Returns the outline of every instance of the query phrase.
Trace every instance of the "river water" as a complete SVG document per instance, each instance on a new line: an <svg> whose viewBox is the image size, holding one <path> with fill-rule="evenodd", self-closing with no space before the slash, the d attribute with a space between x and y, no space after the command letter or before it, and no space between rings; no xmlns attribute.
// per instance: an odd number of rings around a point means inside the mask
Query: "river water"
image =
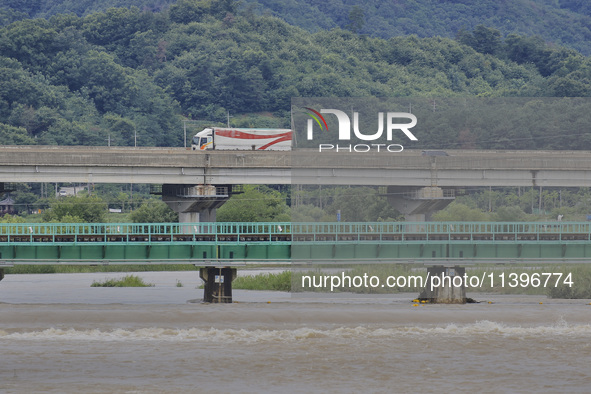
<svg viewBox="0 0 591 394"><path fill-rule="evenodd" d="M156 286L148 288L92 288L91 281L123 276L118 274L7 275L0 285L0 393L52 392L59 393L258 393L262 392L319 393L365 392L371 393L426 392L591 392L591 300L554 300L541 296L467 295L484 302L464 305L414 305L411 300L417 294L405 293L378 298L350 297L328 298L321 296L292 298L289 293L234 290L234 304L210 305L190 301L202 298L197 272L159 272L136 274Z"/></svg>

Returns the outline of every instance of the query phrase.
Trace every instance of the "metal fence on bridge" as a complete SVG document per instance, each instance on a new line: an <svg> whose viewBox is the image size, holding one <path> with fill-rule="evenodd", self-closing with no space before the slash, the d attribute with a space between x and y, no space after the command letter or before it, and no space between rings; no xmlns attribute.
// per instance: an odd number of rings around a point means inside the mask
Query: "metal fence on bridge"
<svg viewBox="0 0 591 394"><path fill-rule="evenodd" d="M198 264L235 263L241 261L326 261L330 260L381 261L452 259L582 259L591 257L591 222L385 222L357 223L341 222L319 223L225 223L52 223L0 224L0 259L16 263L51 262L188 262Z"/></svg>

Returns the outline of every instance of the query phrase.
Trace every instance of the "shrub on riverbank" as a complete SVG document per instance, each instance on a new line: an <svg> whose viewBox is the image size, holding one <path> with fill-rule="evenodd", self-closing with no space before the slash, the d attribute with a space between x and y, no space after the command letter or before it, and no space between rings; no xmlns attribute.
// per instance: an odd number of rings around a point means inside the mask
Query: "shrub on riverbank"
<svg viewBox="0 0 591 394"><path fill-rule="evenodd" d="M125 277L118 279L107 279L102 282L93 281L90 287L154 287L154 284L148 284L143 281L140 277L133 275L126 275Z"/></svg>
<svg viewBox="0 0 591 394"><path fill-rule="evenodd" d="M257 290L289 291L291 290L291 283L292 275L291 271L285 271L280 273L271 273L259 274L255 276L249 276L237 277L233 282L232 286L234 289Z"/></svg>
<svg viewBox="0 0 591 394"><path fill-rule="evenodd" d="M551 298L574 299L591 299L591 267L588 265L581 265L569 269L573 282L572 286L562 283L555 287L550 287L548 291L548 296Z"/></svg>

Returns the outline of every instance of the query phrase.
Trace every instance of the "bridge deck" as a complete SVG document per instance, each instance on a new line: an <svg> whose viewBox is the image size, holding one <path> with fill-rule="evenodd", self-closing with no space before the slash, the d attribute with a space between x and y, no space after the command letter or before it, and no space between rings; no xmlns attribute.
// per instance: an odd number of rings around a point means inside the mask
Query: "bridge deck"
<svg viewBox="0 0 591 394"><path fill-rule="evenodd" d="M202 184L220 185L239 184L290 184L357 185L418 187L516 186L535 187L591 187L591 164L589 151L527 151L447 150L448 156L422 156L420 151L406 150L400 153L378 152L369 155L365 153L320 152L316 150L270 151L214 151L200 152L177 148L85 147L37 146L0 146L0 182L55 182L181 184L189 185Z"/></svg>

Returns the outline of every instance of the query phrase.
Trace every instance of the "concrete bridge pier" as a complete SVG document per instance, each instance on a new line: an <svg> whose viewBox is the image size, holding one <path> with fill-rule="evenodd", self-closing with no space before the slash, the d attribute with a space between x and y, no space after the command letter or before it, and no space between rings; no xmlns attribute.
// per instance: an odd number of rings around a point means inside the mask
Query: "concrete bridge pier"
<svg viewBox="0 0 591 394"><path fill-rule="evenodd" d="M232 281L236 278L237 272L237 268L225 267L204 267L200 269L200 278L205 282L204 287L204 295L203 302L210 303L232 303Z"/></svg>
<svg viewBox="0 0 591 394"><path fill-rule="evenodd" d="M441 265L428 267L428 280L425 287L418 297L419 301L426 301L430 303L451 304L465 304L467 301L465 283L465 267L454 266L450 267Z"/></svg>
<svg viewBox="0 0 591 394"><path fill-rule="evenodd" d="M405 220L412 222L430 221L431 215L435 212L444 208L455 199L455 189L445 189L435 186L418 188L414 187L389 186L387 190L388 201L400 212L405 215Z"/></svg>
<svg viewBox="0 0 591 394"><path fill-rule="evenodd" d="M216 210L228 200L232 191L232 186L228 186L198 185L194 186L178 185L170 185L166 184L162 186L162 200L172 209L179 214L179 223L216 222Z"/></svg>
<svg viewBox="0 0 591 394"><path fill-rule="evenodd" d="M433 213L443 209L455 199L455 189L445 189L435 186L418 188L390 186L388 190L388 200L397 210L405 215L405 220L411 222L419 222L430 221ZM457 266L452 267L434 266L428 268L428 276L429 280L425 288L418 297L419 300L432 303L459 304L466 303L465 283L459 281L465 275L465 268Z"/></svg>

